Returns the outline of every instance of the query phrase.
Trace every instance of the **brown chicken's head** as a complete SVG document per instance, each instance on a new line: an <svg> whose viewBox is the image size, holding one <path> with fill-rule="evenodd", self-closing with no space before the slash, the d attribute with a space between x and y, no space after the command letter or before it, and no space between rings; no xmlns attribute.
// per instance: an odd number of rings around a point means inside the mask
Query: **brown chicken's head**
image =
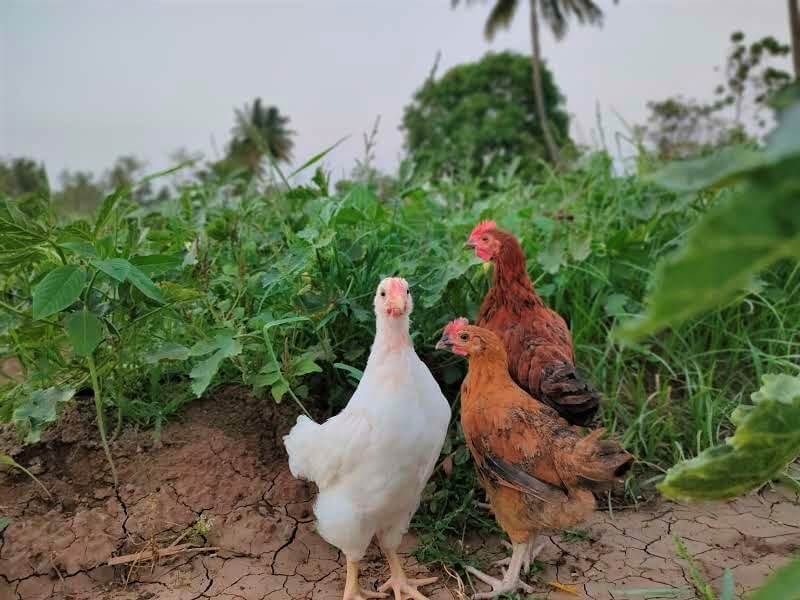
<svg viewBox="0 0 800 600"><path fill-rule="evenodd" d="M456 354L469 357L474 357L490 353L505 357L505 353L500 340L493 332L483 328L471 325L467 319L462 317L452 321L445 327L441 338L436 345L436 349L447 349Z"/></svg>
<svg viewBox="0 0 800 600"><path fill-rule="evenodd" d="M491 261L498 255L502 246L502 241L496 236L498 230L495 221L481 221L474 228L465 244L466 247L474 249L476 255L484 261Z"/></svg>
<svg viewBox="0 0 800 600"><path fill-rule="evenodd" d="M374 302L376 314L383 315L393 318L407 317L411 313L413 306L413 302L408 283L405 279L398 277L387 277L381 281L376 291Z"/></svg>

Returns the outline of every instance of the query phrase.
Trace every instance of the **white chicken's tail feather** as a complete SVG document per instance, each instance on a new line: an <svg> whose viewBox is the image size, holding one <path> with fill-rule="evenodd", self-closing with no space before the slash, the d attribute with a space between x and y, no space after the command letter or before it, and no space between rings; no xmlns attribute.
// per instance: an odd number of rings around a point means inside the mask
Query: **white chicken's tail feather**
<svg viewBox="0 0 800 600"><path fill-rule="evenodd" d="M284 436L283 440L289 459L289 468L294 477L315 481L315 454L318 454L318 449L315 443L319 438L321 426L302 414L287 436Z"/></svg>

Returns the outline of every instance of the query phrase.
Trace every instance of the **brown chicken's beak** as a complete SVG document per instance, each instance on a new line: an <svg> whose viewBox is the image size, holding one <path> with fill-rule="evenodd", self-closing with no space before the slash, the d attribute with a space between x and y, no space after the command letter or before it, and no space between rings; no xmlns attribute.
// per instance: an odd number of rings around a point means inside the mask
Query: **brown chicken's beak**
<svg viewBox="0 0 800 600"><path fill-rule="evenodd" d="M447 335L443 335L441 339L436 343L435 349L439 350L444 349L449 349L452 345L452 343Z"/></svg>
<svg viewBox="0 0 800 600"><path fill-rule="evenodd" d="M476 248L476 243L470 239L469 239L465 242L464 247L468 249L472 249Z"/></svg>

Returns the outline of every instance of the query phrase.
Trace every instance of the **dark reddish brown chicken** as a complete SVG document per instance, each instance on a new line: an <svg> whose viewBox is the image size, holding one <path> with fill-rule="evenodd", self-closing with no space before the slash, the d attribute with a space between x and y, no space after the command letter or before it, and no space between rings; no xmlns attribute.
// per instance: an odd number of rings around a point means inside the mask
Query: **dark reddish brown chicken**
<svg viewBox="0 0 800 600"><path fill-rule="evenodd" d="M534 397L552 407L571 424L582 425L589 423L597 412L600 396L575 369L572 339L566 323L560 315L545 305L534 289L526 268L526 260L520 244L512 234L497 228L493 221L483 221L476 226L466 242L482 260L494 262L494 281L480 308L476 322L478 326L491 330L501 338L508 354L509 372L514 381Z"/></svg>

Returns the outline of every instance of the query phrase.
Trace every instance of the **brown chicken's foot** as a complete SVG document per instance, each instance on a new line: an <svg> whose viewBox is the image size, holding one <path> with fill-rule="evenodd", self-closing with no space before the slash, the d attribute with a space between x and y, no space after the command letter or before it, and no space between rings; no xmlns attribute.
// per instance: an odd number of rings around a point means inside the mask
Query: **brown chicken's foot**
<svg viewBox="0 0 800 600"><path fill-rule="evenodd" d="M480 508L485 510L488 512L493 512L493 509L491 504L490 503L480 502L476 502L476 505Z"/></svg>
<svg viewBox="0 0 800 600"><path fill-rule="evenodd" d="M504 594L508 594L520 590L528 594L533 593L533 588L520 579L520 572L524 561L530 554L529 547L533 546L531 541L525 544L518 544L513 546L513 552L509 562L508 570L505 572L502 580L497 579L486 574L472 567L466 567L466 571L492 587L492 591L478 593L473 596L473 600L488 599L495 598Z"/></svg>
<svg viewBox="0 0 800 600"><path fill-rule="evenodd" d="M395 600L402 600L404 594L415 600L428 600L428 598L418 591L417 587L428 585L438 581L437 577L414 579L408 578L404 571L399 557L395 551L389 551L384 549L390 568L391 576L383 585L378 588L379 592L384 592L390 589L393 591Z"/></svg>
<svg viewBox="0 0 800 600"><path fill-rule="evenodd" d="M346 579L343 600L368 600L378 598L387 598L389 594L377 592L373 592L361 589L359 582L359 562L347 560L347 564Z"/></svg>
<svg viewBox="0 0 800 600"><path fill-rule="evenodd" d="M527 544L526 552L522 560L522 571L527 575L534 560L542 550L546 542L543 542L534 547L535 539L531 539ZM508 566L511 562L511 556L494 562L492 566ZM501 544L509 550L513 550L513 545L505 540L501 540Z"/></svg>

